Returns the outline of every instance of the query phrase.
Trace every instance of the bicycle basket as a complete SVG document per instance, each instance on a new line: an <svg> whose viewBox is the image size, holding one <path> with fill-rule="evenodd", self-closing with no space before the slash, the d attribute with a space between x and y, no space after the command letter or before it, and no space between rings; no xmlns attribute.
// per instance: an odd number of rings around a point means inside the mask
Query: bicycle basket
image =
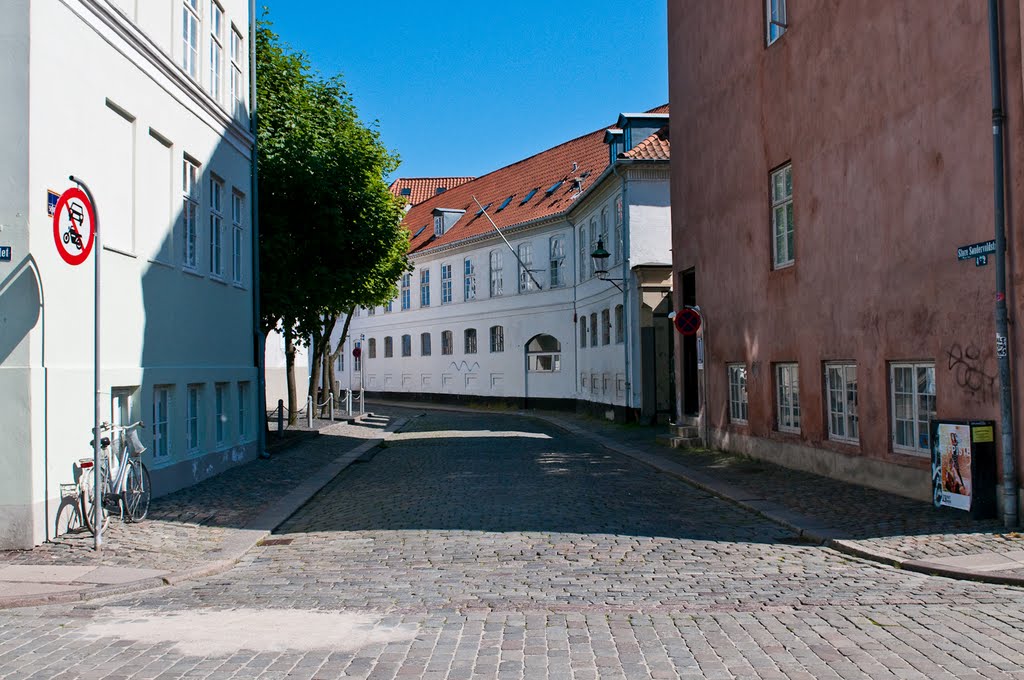
<svg viewBox="0 0 1024 680"><path fill-rule="evenodd" d="M130 454L136 457L141 456L146 451L146 447L141 442L135 429L127 430L125 439L126 439Z"/></svg>

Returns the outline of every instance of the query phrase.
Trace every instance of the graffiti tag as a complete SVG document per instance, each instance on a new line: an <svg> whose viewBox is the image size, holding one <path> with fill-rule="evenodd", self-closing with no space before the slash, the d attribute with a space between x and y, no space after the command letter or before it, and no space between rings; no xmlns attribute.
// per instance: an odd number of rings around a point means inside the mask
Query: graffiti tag
<svg viewBox="0 0 1024 680"><path fill-rule="evenodd" d="M956 342L947 352L949 370L954 372L954 376L958 386L972 397L984 403L996 400L996 380L997 376L986 371L986 362L982 357L981 349L971 343L965 347Z"/></svg>

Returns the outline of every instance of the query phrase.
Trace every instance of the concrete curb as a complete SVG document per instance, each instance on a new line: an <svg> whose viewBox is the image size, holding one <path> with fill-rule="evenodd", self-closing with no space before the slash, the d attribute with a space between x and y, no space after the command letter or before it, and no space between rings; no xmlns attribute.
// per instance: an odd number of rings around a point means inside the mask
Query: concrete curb
<svg viewBox="0 0 1024 680"><path fill-rule="evenodd" d="M317 493L362 455L379 446L409 423L412 418L398 418L384 432L385 436L368 440L323 466L294 489L262 512L242 529L236 529L220 549L211 555L215 560L159 577L152 577L126 583L52 594L6 598L0 595L0 610L7 609L80 602L144 591L212 576L232 568L243 557L302 507Z"/></svg>

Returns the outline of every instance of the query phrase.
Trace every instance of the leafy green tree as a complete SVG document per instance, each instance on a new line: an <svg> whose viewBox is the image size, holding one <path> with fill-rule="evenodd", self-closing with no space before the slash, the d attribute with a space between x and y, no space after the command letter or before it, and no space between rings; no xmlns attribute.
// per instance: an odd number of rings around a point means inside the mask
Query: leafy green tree
<svg viewBox="0 0 1024 680"><path fill-rule="evenodd" d="M257 108L258 114L261 301L263 331L278 330L285 336L289 386L289 413L293 422L297 401L292 369L296 344L310 343L313 369L308 392L316 398L321 374L327 381L332 372L321 370L321 365L331 365L339 350L331 351L330 333L343 313L349 318L356 306L380 305L397 295L396 282L408 269L408 233L400 224L405 211L388 189L383 177L397 168L399 159L385 148L375 125L363 125L340 74L325 79L312 69L306 56L283 45L265 17L257 24ZM344 333L337 346L344 345Z"/></svg>

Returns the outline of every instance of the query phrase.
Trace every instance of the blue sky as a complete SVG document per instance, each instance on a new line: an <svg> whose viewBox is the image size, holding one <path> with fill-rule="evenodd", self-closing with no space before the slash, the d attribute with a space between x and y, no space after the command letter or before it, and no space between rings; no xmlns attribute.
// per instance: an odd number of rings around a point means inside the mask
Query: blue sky
<svg viewBox="0 0 1024 680"><path fill-rule="evenodd" d="M522 0L516 3L466 2L393 2L262 0L276 31L292 48L306 52L317 69L325 75L343 74L364 122L377 120L385 144L403 158L396 176L413 177L480 175L614 122L618 112L645 110L667 102L666 0L641 0L629 3L600 0L572 4Z"/></svg>

